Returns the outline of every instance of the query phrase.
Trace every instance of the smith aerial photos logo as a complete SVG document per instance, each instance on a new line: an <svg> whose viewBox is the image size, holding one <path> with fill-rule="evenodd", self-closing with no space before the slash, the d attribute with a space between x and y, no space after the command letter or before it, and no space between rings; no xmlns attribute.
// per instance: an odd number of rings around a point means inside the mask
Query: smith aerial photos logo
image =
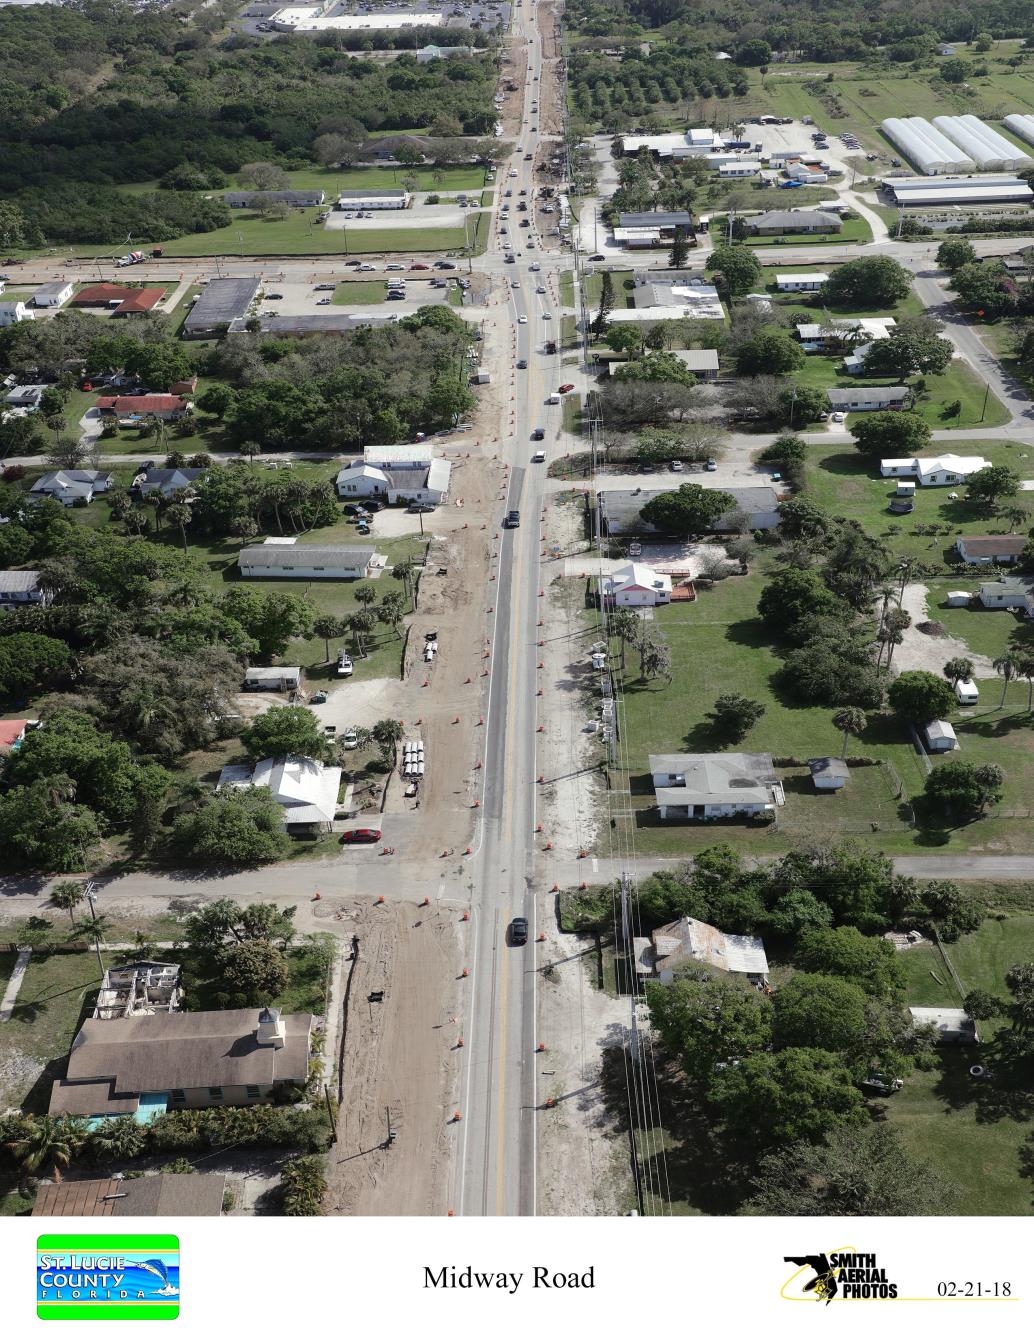
<svg viewBox="0 0 1034 1338"><path fill-rule="evenodd" d="M179 1239L175 1235L64 1234L39 1236L37 1242L37 1315L44 1320L170 1320L178 1317L180 1294Z"/></svg>
<svg viewBox="0 0 1034 1338"><path fill-rule="evenodd" d="M875 1253L864 1253L849 1248L832 1252L784 1257L784 1261L798 1267L781 1289L782 1298L790 1300L815 1300L827 1305L836 1300L892 1300L898 1297L898 1287L880 1264Z"/></svg>

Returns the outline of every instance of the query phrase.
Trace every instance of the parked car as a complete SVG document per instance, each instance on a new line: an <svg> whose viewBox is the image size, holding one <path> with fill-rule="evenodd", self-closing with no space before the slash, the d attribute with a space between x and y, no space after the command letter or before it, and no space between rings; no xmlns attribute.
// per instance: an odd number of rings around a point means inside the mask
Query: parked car
<svg viewBox="0 0 1034 1338"><path fill-rule="evenodd" d="M353 663L349 654L345 651L341 650L338 655L337 664L337 676L351 676L353 673Z"/></svg>
<svg viewBox="0 0 1034 1338"><path fill-rule="evenodd" d="M316 305L328 305L332 304L332 299L328 298L322 298L317 300Z"/></svg>
<svg viewBox="0 0 1034 1338"><path fill-rule="evenodd" d="M276 301L283 300L283 294L279 293L270 293L266 295L266 300L272 301Z"/></svg>
<svg viewBox="0 0 1034 1338"><path fill-rule="evenodd" d="M529 930L528 922L525 917L514 917L511 922L510 927L510 941L513 946L522 946L527 943Z"/></svg>
<svg viewBox="0 0 1034 1338"><path fill-rule="evenodd" d="M334 291L336 287L336 283L320 283L315 286L315 291Z"/></svg>
<svg viewBox="0 0 1034 1338"><path fill-rule="evenodd" d="M414 514L425 514L433 512L436 508L434 504L414 501L407 508L408 512Z"/></svg>
<svg viewBox="0 0 1034 1338"><path fill-rule="evenodd" d="M684 463L680 460L674 460L670 462L670 470L673 472L684 472Z"/></svg>
<svg viewBox="0 0 1034 1338"><path fill-rule="evenodd" d="M358 828L343 833L340 839L340 844L378 844L382 838L381 830L374 828Z"/></svg>
<svg viewBox="0 0 1034 1338"><path fill-rule="evenodd" d="M846 419L845 413L837 411L832 413L830 416L831 421L837 423L843 423Z"/></svg>
<svg viewBox="0 0 1034 1338"><path fill-rule="evenodd" d="M358 733L356 727L348 727L341 737L342 746L347 750L352 750L358 747Z"/></svg>

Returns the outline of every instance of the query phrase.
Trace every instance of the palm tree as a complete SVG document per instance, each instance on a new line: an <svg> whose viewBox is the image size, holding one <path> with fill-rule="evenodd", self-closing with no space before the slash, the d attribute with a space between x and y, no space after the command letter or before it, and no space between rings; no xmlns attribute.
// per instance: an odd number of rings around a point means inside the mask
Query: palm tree
<svg viewBox="0 0 1034 1338"><path fill-rule="evenodd" d="M995 672L1003 677L1003 690L998 710L1003 710L1009 684L1017 672L1014 658L1008 653L995 659L992 663Z"/></svg>
<svg viewBox="0 0 1034 1338"><path fill-rule="evenodd" d="M633 610L628 608L623 608L616 611L611 618L611 633L619 638L621 669L625 668L626 645L630 643L634 645L641 631L641 620Z"/></svg>
<svg viewBox="0 0 1034 1338"><path fill-rule="evenodd" d="M833 725L843 732L842 749L842 758L846 759L848 748L848 741L850 734L859 738L867 726L868 720L865 711L857 707L847 706L840 709L833 714L832 721Z"/></svg>
<svg viewBox="0 0 1034 1338"><path fill-rule="evenodd" d="M353 592L356 602L365 608L375 602L377 597L375 589L370 584L363 584L357 586Z"/></svg>
<svg viewBox="0 0 1034 1338"><path fill-rule="evenodd" d="M958 683L970 679L974 671L974 663L966 657L954 657L944 664L942 671L954 690Z"/></svg>
<svg viewBox="0 0 1034 1338"><path fill-rule="evenodd" d="M178 527L180 531L184 553L188 552L186 528L190 522L192 514L190 506L181 502L177 502L168 506L165 514L170 523Z"/></svg>
<svg viewBox="0 0 1034 1338"><path fill-rule="evenodd" d="M52 905L59 909L68 911L73 927L76 923L74 910L85 898L85 889L82 882L75 880L61 880L52 887L50 893L50 900Z"/></svg>
<svg viewBox="0 0 1034 1338"><path fill-rule="evenodd" d="M15 1158L27 1172L34 1174L42 1168L49 1169L57 1183L61 1181L61 1168L67 1167L81 1149L86 1137L85 1125L81 1119L45 1115L34 1118L29 1129L6 1145Z"/></svg>
<svg viewBox="0 0 1034 1338"><path fill-rule="evenodd" d="M1019 650L1013 653L1013 658L1016 674L1026 679L1028 683L1028 703L1027 710L1030 714L1034 708L1034 650Z"/></svg>
<svg viewBox="0 0 1034 1338"><path fill-rule="evenodd" d="M329 614L323 614L313 621L313 631L315 635L324 639L325 643L325 657L329 664L330 658L329 640L341 635L342 625L339 619Z"/></svg>
<svg viewBox="0 0 1034 1338"><path fill-rule="evenodd" d="M101 1160L124 1160L138 1155L143 1151L146 1139L143 1128L129 1115L104 1120L93 1129L89 1140L91 1149Z"/></svg>
<svg viewBox="0 0 1034 1338"><path fill-rule="evenodd" d="M390 757L392 768L396 764L397 756L397 746L403 735L403 725L401 721L390 718L385 718L375 723L372 730L372 736L382 749L386 760Z"/></svg>
<svg viewBox="0 0 1034 1338"><path fill-rule="evenodd" d="M412 589L414 566L412 559L407 558L393 565L390 573L393 578L403 584L407 600L412 600Z"/></svg>
<svg viewBox="0 0 1034 1338"><path fill-rule="evenodd" d="M357 653L364 657L366 653L364 647L364 637L371 633L376 623L375 615L368 609L358 609L347 618L348 627L355 639Z"/></svg>
<svg viewBox="0 0 1034 1338"><path fill-rule="evenodd" d="M68 935L71 941L85 939L96 945L102 945L107 937L113 933L114 929L113 921L103 913L78 922L73 932Z"/></svg>
<svg viewBox="0 0 1034 1338"><path fill-rule="evenodd" d="M401 593L397 591L390 591L384 597L377 611L377 616L379 620L384 622L392 627L397 637L401 635L400 626L405 613L405 602Z"/></svg>

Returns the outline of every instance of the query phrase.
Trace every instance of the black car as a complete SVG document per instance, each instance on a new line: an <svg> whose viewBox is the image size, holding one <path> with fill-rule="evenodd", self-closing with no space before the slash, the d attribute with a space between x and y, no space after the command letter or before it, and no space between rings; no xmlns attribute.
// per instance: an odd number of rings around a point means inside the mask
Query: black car
<svg viewBox="0 0 1034 1338"><path fill-rule="evenodd" d="M536 441L544 440L544 429L540 428L535 428L531 434L531 440Z"/></svg>
<svg viewBox="0 0 1034 1338"><path fill-rule="evenodd" d="M443 260L435 261L433 268L441 270L455 270L457 267L455 263Z"/></svg>
<svg viewBox="0 0 1034 1338"><path fill-rule="evenodd" d="M510 937L511 945L516 946L521 946L527 944L529 928L528 921L525 917L514 917L511 922L510 927Z"/></svg>
<svg viewBox="0 0 1034 1338"><path fill-rule="evenodd" d="M507 513L503 523L505 528L516 528L520 526L520 514L519 510L512 510Z"/></svg>
<svg viewBox="0 0 1034 1338"><path fill-rule="evenodd" d="M523 370L528 368L528 360L522 358L517 361L516 365L517 369Z"/></svg>
<svg viewBox="0 0 1034 1338"><path fill-rule="evenodd" d="M386 505L382 502L374 499L368 499L363 504L369 513L375 513L380 511Z"/></svg>
<svg viewBox="0 0 1034 1338"><path fill-rule="evenodd" d="M605 256L602 254L594 254L589 257L590 262L601 262L605 260Z"/></svg>
<svg viewBox="0 0 1034 1338"><path fill-rule="evenodd" d="M416 514L424 514L433 512L436 509L434 505L428 503L412 502L407 509L409 513Z"/></svg>

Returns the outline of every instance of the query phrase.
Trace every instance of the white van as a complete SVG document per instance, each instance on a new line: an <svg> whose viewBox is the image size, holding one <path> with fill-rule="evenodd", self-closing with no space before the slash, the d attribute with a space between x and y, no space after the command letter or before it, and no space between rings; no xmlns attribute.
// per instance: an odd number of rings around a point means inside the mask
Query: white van
<svg viewBox="0 0 1034 1338"><path fill-rule="evenodd" d="M560 404L561 402L561 396L556 392L552 392L549 396L546 402L551 405Z"/></svg>
<svg viewBox="0 0 1034 1338"><path fill-rule="evenodd" d="M979 693L976 684L969 678L956 683L954 691L959 705L976 705L979 700Z"/></svg>

